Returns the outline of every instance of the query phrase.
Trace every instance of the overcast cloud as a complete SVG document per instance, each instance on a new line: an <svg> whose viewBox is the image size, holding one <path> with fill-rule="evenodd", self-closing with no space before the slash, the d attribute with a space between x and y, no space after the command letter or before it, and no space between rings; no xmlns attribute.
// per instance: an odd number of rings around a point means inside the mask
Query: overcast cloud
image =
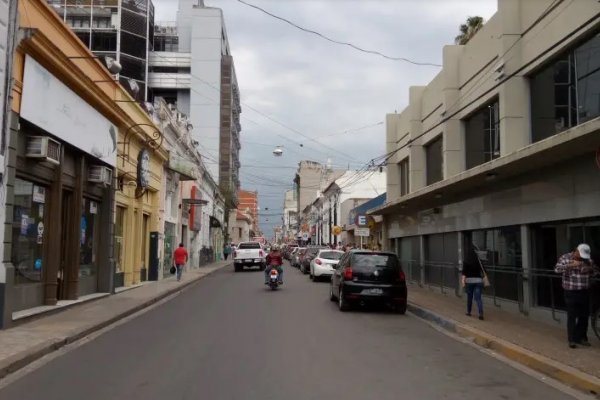
<svg viewBox="0 0 600 400"><path fill-rule="evenodd" d="M258 190L261 210L261 227L267 236L272 237L272 225L281 223L281 215L265 215L282 213L283 191L291 188L298 161L305 159L326 163L328 158L336 168L359 168L371 159L385 153L385 126L381 124L357 131L343 132L384 121L386 114L402 110L407 104L409 86L426 84L439 72L439 68L389 60L330 43L311 34L305 33L234 0L205 0L206 5L223 9L242 99L242 128L241 179L244 190ZM470 15L481 15L487 20L496 12L497 0L247 0L275 14L335 39L352 43L360 47L376 50L391 56L403 57L422 62L441 64L442 46L453 43L459 25ZM177 0L154 0L157 21L175 21ZM247 107L252 107L315 140L310 140L280 126ZM275 145L283 145L283 157L276 158L271 154Z"/></svg>

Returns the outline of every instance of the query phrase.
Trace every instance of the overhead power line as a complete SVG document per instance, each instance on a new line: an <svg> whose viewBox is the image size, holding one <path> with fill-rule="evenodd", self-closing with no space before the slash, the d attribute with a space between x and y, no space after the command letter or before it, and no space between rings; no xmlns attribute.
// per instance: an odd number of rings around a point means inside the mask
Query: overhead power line
<svg viewBox="0 0 600 400"><path fill-rule="evenodd" d="M332 43L349 47L361 52L374 55L377 55L393 61L401 61L420 66L426 66L441 67L442 65L433 63L416 61L403 57L390 56L375 50L365 49L351 43L333 39L319 32L309 29L303 27L285 18L276 15L260 7L242 0L236 0L240 3L260 11L269 16L284 22L301 31L315 35L327 41Z"/></svg>

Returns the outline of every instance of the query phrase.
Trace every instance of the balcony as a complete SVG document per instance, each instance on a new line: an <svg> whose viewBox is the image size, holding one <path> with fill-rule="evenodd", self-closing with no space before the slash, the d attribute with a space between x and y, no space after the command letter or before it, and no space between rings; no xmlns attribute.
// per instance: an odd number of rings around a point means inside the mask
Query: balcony
<svg viewBox="0 0 600 400"><path fill-rule="evenodd" d="M149 53L149 67L176 67L191 68L191 53L177 52L156 52L154 51Z"/></svg>
<svg viewBox="0 0 600 400"><path fill-rule="evenodd" d="M148 86L154 89L189 89L191 86L191 74L165 73L149 73Z"/></svg>

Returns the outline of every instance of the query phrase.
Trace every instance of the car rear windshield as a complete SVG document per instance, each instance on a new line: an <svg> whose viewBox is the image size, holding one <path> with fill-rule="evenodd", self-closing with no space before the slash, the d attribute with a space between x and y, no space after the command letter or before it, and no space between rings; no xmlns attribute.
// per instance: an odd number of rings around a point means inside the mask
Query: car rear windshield
<svg viewBox="0 0 600 400"><path fill-rule="evenodd" d="M351 265L353 270L365 271L365 272L374 270L376 268L383 268L398 269L400 268L400 264L397 256L388 254L366 253L359 253L354 255L352 265Z"/></svg>
<svg viewBox="0 0 600 400"><path fill-rule="evenodd" d="M249 243L240 243L238 249L260 249L261 247L260 243L256 242L255 243L251 242Z"/></svg>
<svg viewBox="0 0 600 400"><path fill-rule="evenodd" d="M326 252L322 252L319 254L319 258L327 259L332 260L339 260L344 253L343 252L329 251L324 251Z"/></svg>

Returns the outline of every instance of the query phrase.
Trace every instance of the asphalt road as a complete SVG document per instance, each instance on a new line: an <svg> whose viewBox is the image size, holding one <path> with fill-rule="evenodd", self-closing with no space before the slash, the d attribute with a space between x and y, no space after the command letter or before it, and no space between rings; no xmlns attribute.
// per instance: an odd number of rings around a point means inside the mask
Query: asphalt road
<svg viewBox="0 0 600 400"><path fill-rule="evenodd" d="M235 273L229 267L204 279L172 300L47 363L1 390L0 399L87 400L130 399L206 399L210 400L283 399L291 400L324 399L395 399L504 399L566 399L567 395L469 346L444 335L414 317L397 315L380 310L342 313L328 300L328 284L311 282L296 270L286 268L286 283L283 289L273 292L265 289L260 272Z"/></svg>

